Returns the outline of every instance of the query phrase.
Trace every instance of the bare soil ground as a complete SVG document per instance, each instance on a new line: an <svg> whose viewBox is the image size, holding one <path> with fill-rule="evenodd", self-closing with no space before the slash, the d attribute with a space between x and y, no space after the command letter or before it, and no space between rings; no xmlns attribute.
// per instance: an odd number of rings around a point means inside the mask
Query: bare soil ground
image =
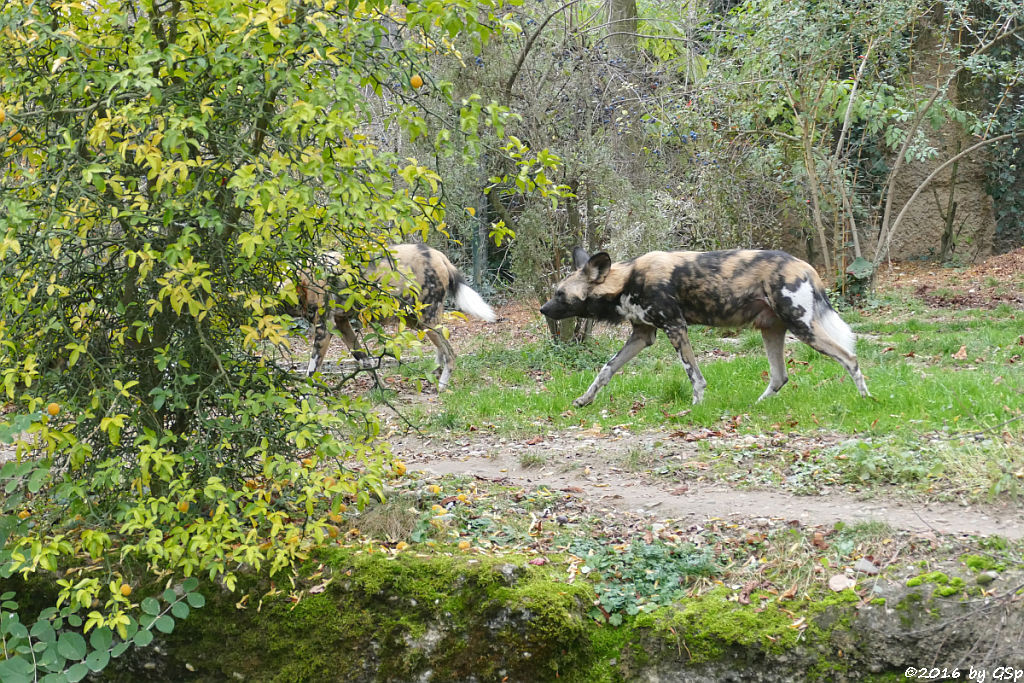
<svg viewBox="0 0 1024 683"><path fill-rule="evenodd" d="M783 490L736 488L706 476L708 452L682 434L665 431L604 433L579 429L516 440L482 433L450 438L418 435L401 428L399 420L390 421L395 431L389 436L397 455L426 476L456 474L514 486L549 489L569 494L589 509L655 520L694 524L723 520L740 526L759 527L780 525L823 526L837 522L884 521L895 529L912 534L968 536L998 535L1013 540L1024 540L1024 507L1010 504L973 505L912 500L904 493L874 491L864 497L842 490L823 490L817 495L798 495ZM945 268L935 263L911 262L887 264L880 275L882 288L908 292L939 308L993 308L1003 303L1024 310L1024 249L1019 249L965 269ZM509 329L517 329L516 336L536 334L536 312L526 305L501 306L499 324L487 326L476 321L462 321L450 327L454 344L464 354L478 335L507 334ZM771 438L727 434L704 436L723 448L743 448L744 441ZM672 465L670 476L652 473L666 462ZM643 453L643 464L625 469L625 463ZM437 402L430 394L400 399ZM816 435L811 438L818 447L830 436ZM784 447L800 448L799 437Z"/></svg>
<svg viewBox="0 0 1024 683"><path fill-rule="evenodd" d="M884 521L895 529L907 532L979 536L999 535L1012 540L1024 540L1024 508L1007 504L976 506L911 500L903 494L858 496L834 489L817 495L798 495L780 490L735 488L705 476L707 452L698 450L695 444L668 432L594 434L585 430L572 430L519 440L483 436L450 440L397 434L392 437L394 452L412 469L431 475L464 475L484 481L525 488L545 488L571 494L585 503L589 509L625 513L663 522L688 525L720 520L743 526L828 526L838 522ZM670 477L655 475L650 471L628 471L622 467L630 453L643 452L647 462L672 463L678 467ZM728 445L754 437L709 437Z"/></svg>

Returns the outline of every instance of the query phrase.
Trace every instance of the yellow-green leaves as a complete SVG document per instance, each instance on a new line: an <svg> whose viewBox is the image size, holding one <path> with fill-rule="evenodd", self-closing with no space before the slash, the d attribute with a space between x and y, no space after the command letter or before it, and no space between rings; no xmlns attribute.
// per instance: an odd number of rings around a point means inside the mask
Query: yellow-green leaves
<svg viewBox="0 0 1024 683"><path fill-rule="evenodd" d="M174 312L179 315L186 313L201 320L213 305L213 301L207 295L212 295L212 287L209 269L205 263L198 262L190 255L176 267L168 269L164 275L155 279L162 286L152 304L155 310L163 310L163 302L166 301Z"/></svg>
<svg viewBox="0 0 1024 683"><path fill-rule="evenodd" d="M336 247L349 258L340 289L350 292L344 304L369 323L400 311L400 303L388 294L394 275L368 281L364 267L387 243L444 228L441 175L428 163L400 157L378 139L382 130L426 136L429 126L422 110L410 103L384 121L371 83L384 95L397 74L423 59L422 49L454 51L451 32L469 29L482 40L490 30L492 5L453 1L413 9L418 43L394 49L379 18L391 5L275 0L252 6L232 0L198 0L131 22L113 0L91 5L59 0L53 3L0 3L0 131L4 204L0 224L0 387L20 418L0 425L0 434L20 434L17 462L3 485L24 516L1 551L23 571L60 570L62 603L88 615L87 626L129 636L138 610L123 570L128 564L178 575L201 574L233 587L239 565L282 572L298 562L322 534L328 509L380 495L383 450L372 441L380 430L371 408L290 371L281 351L291 344L296 271L321 249ZM477 141L481 127L501 131L505 112L469 97L463 134ZM415 332L402 329L382 346L399 357L415 340ZM39 413L51 401L61 407L52 417ZM359 476L339 465L360 461ZM451 87L437 83L435 94L444 97Z"/></svg>

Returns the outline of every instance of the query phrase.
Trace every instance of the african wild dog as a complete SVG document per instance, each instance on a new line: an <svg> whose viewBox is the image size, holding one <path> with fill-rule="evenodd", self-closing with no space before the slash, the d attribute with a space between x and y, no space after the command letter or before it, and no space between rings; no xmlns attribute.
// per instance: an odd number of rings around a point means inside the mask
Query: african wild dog
<svg viewBox="0 0 1024 683"><path fill-rule="evenodd" d="M687 332L689 324L729 327L751 325L761 331L770 366L770 384L758 400L774 395L788 380L784 356L784 339L787 330L818 351L835 359L848 371L862 396L870 396L857 362L854 334L830 305L820 277L810 265L782 251L740 250L704 252L651 252L631 261L614 263L605 251L591 257L579 246L572 253L577 270L559 284L553 297L540 308L541 313L556 320L574 316L612 323L632 322L632 334L623 347L600 371L584 395L573 401L578 408L589 404L614 374L646 347L654 343L657 329L664 330L680 357L693 388L693 403L701 402L706 383L696 363Z"/></svg>
<svg viewBox="0 0 1024 683"><path fill-rule="evenodd" d="M400 244L388 248L392 257L380 263L367 274L370 279L380 281L391 293L417 309L404 316L408 326L422 330L436 347L439 379L438 392L446 389L453 371L456 355L448 340L436 328L441 320L446 296L451 293L459 310L489 322L497 320L495 312L466 282L465 278L443 253L423 244ZM330 271L326 279L317 281L307 272L298 273L297 289L300 303L315 329L313 349L306 375L312 375L322 364L332 336L326 318L333 315L334 323L354 357L365 367L370 363L367 353L361 349L349 319L358 313L347 306L338 292L342 290L340 283L339 254L331 252L324 255L324 263ZM384 275L395 270L404 276L398 284Z"/></svg>

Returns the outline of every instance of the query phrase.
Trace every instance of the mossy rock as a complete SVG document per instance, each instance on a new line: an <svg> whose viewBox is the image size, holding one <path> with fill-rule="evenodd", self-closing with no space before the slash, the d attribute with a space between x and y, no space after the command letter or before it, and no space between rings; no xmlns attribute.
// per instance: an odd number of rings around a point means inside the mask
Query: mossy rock
<svg viewBox="0 0 1024 683"><path fill-rule="evenodd" d="M488 558L483 556L402 553L396 556L334 549L320 554L294 586L254 575L244 577L235 593L205 588L206 604L145 648L132 648L113 662L98 680L198 682L228 681L325 683L394 681L611 683L616 681L707 682L754 680L765 682L892 680L908 663L928 656L952 661L971 652L980 641L990 644L993 657L1009 658L1024 627L1024 616L1000 605L986 605L986 618L971 618L973 603L931 595L932 583L915 590L899 583L876 584L874 601L848 590L838 594L823 592L807 599L780 601L775 594L751 595L751 604L739 604L736 591L723 587L625 620L621 627L598 623L587 616L593 606L594 588L581 577L572 585L562 580L563 565L531 566L525 557ZM48 577L37 576L27 585L0 587L18 590L21 603L31 594L43 599ZM251 595L244 606L235 606L246 592ZM922 629L935 637L921 640Z"/></svg>

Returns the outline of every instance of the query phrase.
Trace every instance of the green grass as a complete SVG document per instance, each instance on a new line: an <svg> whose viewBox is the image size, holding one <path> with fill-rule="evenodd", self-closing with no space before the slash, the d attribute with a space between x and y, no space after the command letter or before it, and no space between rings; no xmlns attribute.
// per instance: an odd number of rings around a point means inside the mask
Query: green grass
<svg viewBox="0 0 1024 683"><path fill-rule="evenodd" d="M584 392L599 368L613 355L622 341L605 332L580 347L538 341L511 350L497 345L480 349L474 356L461 356L453 391L445 394L439 426L457 431L487 424L504 433L524 433L581 424L628 425L634 428L712 426L724 417L742 414L745 427L756 432L781 424L832 429L852 434L910 434L941 430L984 430L1016 416L1024 405L1024 362L1012 359L1024 350L1018 343L1021 326L1019 319L987 320L977 316L966 316L953 322L915 318L899 324L867 320L855 324L862 335L858 349L862 367L875 400L862 400L843 368L800 342L786 345L791 381L772 399L756 403L767 382L768 365L757 332L747 330L734 339L722 340L715 330L701 330L692 336L708 385L702 405L691 406L691 386L671 346L663 337L615 376L589 407L574 409L571 401ZM966 347L967 360L952 358L962 347ZM707 355L715 348L728 355L723 358Z"/></svg>

